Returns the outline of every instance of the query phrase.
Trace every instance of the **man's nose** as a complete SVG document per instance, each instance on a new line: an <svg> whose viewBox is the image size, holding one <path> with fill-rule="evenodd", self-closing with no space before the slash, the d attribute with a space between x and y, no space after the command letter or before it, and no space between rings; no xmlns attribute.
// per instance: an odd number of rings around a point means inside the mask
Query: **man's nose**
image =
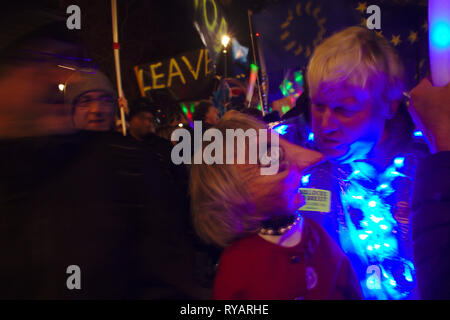
<svg viewBox="0 0 450 320"><path fill-rule="evenodd" d="M338 124L337 122L334 114L330 107L327 106L321 116L320 127L321 125L322 132L326 134L329 133L336 131L338 128Z"/></svg>
<svg viewBox="0 0 450 320"><path fill-rule="evenodd" d="M89 106L89 112L92 113L99 114L101 109L100 101L94 100L93 102L92 100Z"/></svg>

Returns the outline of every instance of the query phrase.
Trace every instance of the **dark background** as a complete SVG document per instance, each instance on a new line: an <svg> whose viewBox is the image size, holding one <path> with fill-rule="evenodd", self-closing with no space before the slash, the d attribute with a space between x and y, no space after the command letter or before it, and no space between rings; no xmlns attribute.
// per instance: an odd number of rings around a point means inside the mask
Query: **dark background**
<svg viewBox="0 0 450 320"><path fill-rule="evenodd" d="M118 21L122 82L125 95L129 101L137 98L140 94L134 71L134 66L149 63L203 47L201 40L193 25L194 17L194 0L118 0ZM14 1L2 2L2 9L0 13L0 50L16 39L46 24L52 24L52 28L68 41L78 43L84 52L83 56L93 59L94 63L116 84L112 40L111 9L110 0L40 0L38 1ZM215 0L221 7L228 23L229 33L243 45L250 48L249 59L253 61L248 23L247 9L257 13L272 5L285 3L289 0ZM74 4L81 8L81 30L67 30L66 20L69 16L66 12L67 7ZM427 0L391 0L388 4L408 6L414 4L426 5ZM217 71L223 70L222 61L217 61ZM355 0L355 5L360 1Z"/></svg>
<svg viewBox="0 0 450 320"><path fill-rule="evenodd" d="M134 71L135 65L153 62L153 61L203 47L201 40L193 25L194 5L194 0L118 0L118 21L122 82L124 91L127 99L132 100L140 95ZM115 83L115 72L112 42L111 7L109 0L40 0L38 1L11 1L2 3L2 10L0 14L0 50L16 39L45 25L51 23L53 28L60 36L78 44L83 48L85 57L91 58L98 67ZM227 20L230 32L242 45L250 47L250 39L247 14L247 9L257 11L266 5L284 0L215 0L222 6ZM68 30L66 26L66 19L70 16L66 12L67 7L73 4L78 5L81 10L81 30Z"/></svg>

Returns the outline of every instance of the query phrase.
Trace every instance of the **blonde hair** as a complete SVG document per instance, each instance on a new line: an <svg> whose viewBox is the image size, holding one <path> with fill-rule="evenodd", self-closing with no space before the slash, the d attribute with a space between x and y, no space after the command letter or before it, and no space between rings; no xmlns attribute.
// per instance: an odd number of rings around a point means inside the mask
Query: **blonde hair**
<svg viewBox="0 0 450 320"><path fill-rule="evenodd" d="M277 180L274 184L267 186L255 185L254 179L259 172L257 165L245 165L215 164L209 165L204 164L192 164L190 174L190 189L193 224L198 235L208 243L212 243L224 247L238 239L258 232L261 226L261 222L272 217L274 212L264 208L274 200L269 196L277 186ZM214 128L218 129L225 136L226 129L253 129L257 130L266 128L265 124L247 115L237 112L229 112L222 118ZM248 139L245 144L248 150ZM253 183L252 187L248 186L251 181ZM273 179L283 179L277 177Z"/></svg>
<svg viewBox="0 0 450 320"><path fill-rule="evenodd" d="M315 49L308 66L307 73L307 79L311 98L318 92L327 88L336 88L345 84L356 86L370 91L373 98L380 104L388 104L402 98L404 87L404 69L396 53L385 38L366 28L353 26L345 29L329 37Z"/></svg>

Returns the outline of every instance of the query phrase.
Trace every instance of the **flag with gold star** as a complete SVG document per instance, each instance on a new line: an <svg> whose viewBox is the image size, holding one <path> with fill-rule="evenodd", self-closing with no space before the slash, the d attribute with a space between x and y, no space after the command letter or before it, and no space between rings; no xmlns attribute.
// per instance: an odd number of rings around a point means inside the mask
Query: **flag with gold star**
<svg viewBox="0 0 450 320"><path fill-rule="evenodd" d="M428 70L428 35L427 12L427 1L407 0L372 0L370 1L355 1L354 9L359 15L361 24L365 25L365 20L370 15L366 13L367 7L371 5L376 5L380 8L381 18L381 30L375 30L378 35L386 38L395 49L399 55L405 67L406 79L408 88L414 87L420 79L424 77Z"/></svg>
<svg viewBox="0 0 450 320"><path fill-rule="evenodd" d="M269 100L274 101L280 99L282 95L278 88L288 70L305 69L314 50L325 38L349 26L358 25L367 26L367 22L372 14L367 12L368 6L377 5L380 9L380 29L372 30L380 36L386 37L399 54L405 66L408 88L412 88L424 75L428 66L427 53L427 10L426 1L400 0L375 0L367 1L345 0L288 0L268 7L253 16L254 30L259 33L258 44L262 49L266 63L270 89Z"/></svg>

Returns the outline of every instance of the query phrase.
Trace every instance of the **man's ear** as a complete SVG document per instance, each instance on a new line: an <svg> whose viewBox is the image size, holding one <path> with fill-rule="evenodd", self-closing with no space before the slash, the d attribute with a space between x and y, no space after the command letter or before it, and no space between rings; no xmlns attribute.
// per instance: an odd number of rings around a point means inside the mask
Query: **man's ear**
<svg viewBox="0 0 450 320"><path fill-rule="evenodd" d="M385 114L384 114L387 119L392 119L395 115L396 114L399 107L400 102L396 100L396 101L391 102L385 110Z"/></svg>

